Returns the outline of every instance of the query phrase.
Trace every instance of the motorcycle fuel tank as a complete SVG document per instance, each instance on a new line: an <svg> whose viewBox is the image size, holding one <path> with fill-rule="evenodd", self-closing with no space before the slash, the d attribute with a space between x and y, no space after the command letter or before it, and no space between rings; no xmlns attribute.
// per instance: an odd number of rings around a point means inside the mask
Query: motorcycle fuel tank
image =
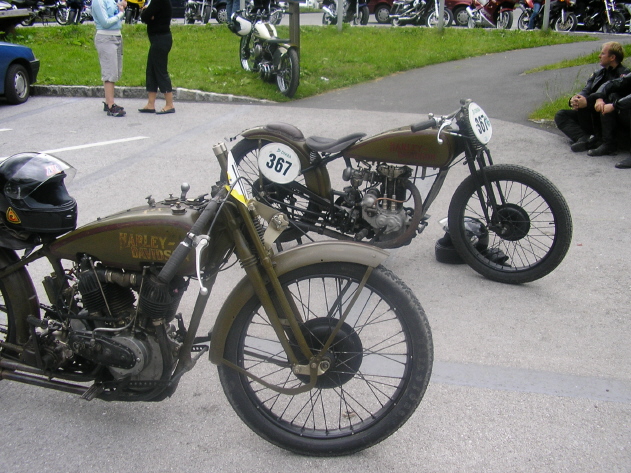
<svg viewBox="0 0 631 473"><path fill-rule="evenodd" d="M172 252L183 239L199 216L199 212L188 208L175 211L168 205L157 204L156 206L146 206L134 208L99 219L65 235L51 244L50 249L55 256L64 259L77 260L78 255L87 254L103 262L105 265L129 270L138 271L148 264L165 264ZM185 263L178 271L178 276L191 275L195 273L194 257L190 254Z"/></svg>
<svg viewBox="0 0 631 473"><path fill-rule="evenodd" d="M454 137L445 133L441 133L442 144L438 143L436 130L428 129L413 133L410 127L406 127L390 130L358 142L344 152L345 156L362 161L373 161L412 166L441 167L449 164L456 154L457 145Z"/></svg>

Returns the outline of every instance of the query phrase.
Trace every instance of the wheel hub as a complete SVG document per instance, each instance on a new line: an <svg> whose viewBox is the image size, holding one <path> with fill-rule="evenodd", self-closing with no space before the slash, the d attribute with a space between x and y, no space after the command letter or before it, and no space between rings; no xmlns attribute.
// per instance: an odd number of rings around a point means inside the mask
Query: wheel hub
<svg viewBox="0 0 631 473"><path fill-rule="evenodd" d="M528 235L530 228L530 219L528 213L521 207L515 204L506 204L499 207L496 212L492 217L493 229L497 234L505 240L512 241L517 241Z"/></svg>
<svg viewBox="0 0 631 473"><path fill-rule="evenodd" d="M329 348L319 363L319 367L324 373L319 376L316 384L317 388L326 389L335 388L341 386L353 378L361 367L363 355L363 347L359 336L350 325L343 323ZM318 353L323 347L339 321L338 319L322 317L307 321L303 326L303 333L308 344L314 354ZM296 375L301 381L308 383L311 377L303 375Z"/></svg>

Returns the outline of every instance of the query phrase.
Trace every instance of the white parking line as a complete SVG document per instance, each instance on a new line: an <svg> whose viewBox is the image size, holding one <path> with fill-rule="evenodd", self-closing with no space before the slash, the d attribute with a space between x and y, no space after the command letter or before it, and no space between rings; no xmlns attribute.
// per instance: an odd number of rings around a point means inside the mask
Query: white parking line
<svg viewBox="0 0 631 473"><path fill-rule="evenodd" d="M0 132L7 131L12 131L12 129L8 128L3 128L5 129L0 129Z"/></svg>
<svg viewBox="0 0 631 473"><path fill-rule="evenodd" d="M136 136L136 137L100 142L92 143L81 145L55 149L40 151L43 153L57 153L67 151L97 147L102 146L139 140L148 139L148 137L144 136Z"/></svg>

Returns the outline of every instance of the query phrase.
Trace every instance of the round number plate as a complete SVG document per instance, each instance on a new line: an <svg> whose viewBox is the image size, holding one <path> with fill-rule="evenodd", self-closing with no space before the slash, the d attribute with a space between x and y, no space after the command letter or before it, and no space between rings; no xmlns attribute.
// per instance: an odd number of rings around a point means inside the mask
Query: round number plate
<svg viewBox="0 0 631 473"><path fill-rule="evenodd" d="M298 155L288 146L280 143L271 143L262 147L259 154L258 161L259 169L263 176L273 182L281 184L286 184L295 180L300 173L300 163Z"/></svg>
<svg viewBox="0 0 631 473"><path fill-rule="evenodd" d="M471 127L476 137L481 144L485 145L490 141L492 134L492 128L490 120L482 108L474 102L470 102L468 109L468 116Z"/></svg>

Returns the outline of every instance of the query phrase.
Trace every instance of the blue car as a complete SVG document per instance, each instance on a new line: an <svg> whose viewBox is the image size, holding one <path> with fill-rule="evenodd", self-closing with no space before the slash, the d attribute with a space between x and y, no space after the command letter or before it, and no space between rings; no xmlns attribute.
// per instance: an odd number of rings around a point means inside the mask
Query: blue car
<svg viewBox="0 0 631 473"><path fill-rule="evenodd" d="M40 64L29 47L5 42L0 42L0 96L4 96L9 104L20 104L26 102L30 94L32 84L36 82Z"/></svg>

